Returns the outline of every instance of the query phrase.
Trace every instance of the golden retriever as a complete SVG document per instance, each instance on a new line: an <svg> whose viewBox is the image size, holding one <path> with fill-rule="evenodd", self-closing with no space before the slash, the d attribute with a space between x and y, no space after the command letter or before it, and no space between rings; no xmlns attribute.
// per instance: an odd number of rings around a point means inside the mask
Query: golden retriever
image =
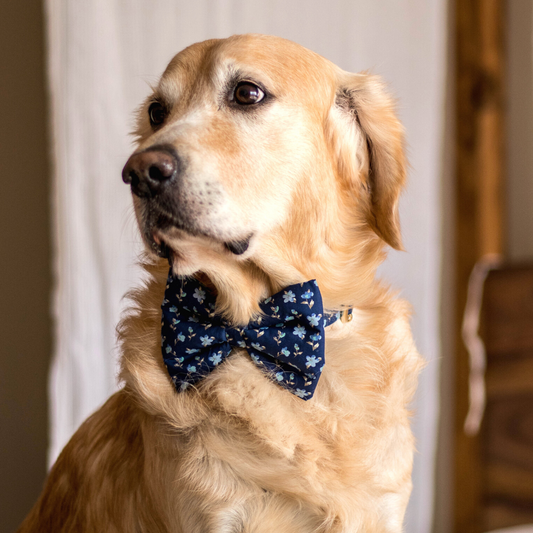
<svg viewBox="0 0 533 533"><path fill-rule="evenodd" d="M374 276L383 259L385 244L401 250L398 202L406 171L403 132L383 83L375 75L347 73L313 52L284 39L259 35L241 35L192 45L174 57L138 116L138 145L122 175L131 186L140 231L150 251L144 265L150 276L145 287L132 293L132 310L120 323L122 389L80 427L53 466L40 499L22 525L19 532L273 533L320 532L400 532L411 488L413 444L408 411L422 363L409 331L409 307ZM163 363L161 352L161 307L168 267L162 256L169 258L175 276L196 276L216 294L216 312L231 324L244 325L258 315L260 301L290 285L316 279L327 310L353 310L325 329L327 361L313 398L305 401L278 385L252 362L247 350L235 348L229 358L195 386L177 393Z"/></svg>

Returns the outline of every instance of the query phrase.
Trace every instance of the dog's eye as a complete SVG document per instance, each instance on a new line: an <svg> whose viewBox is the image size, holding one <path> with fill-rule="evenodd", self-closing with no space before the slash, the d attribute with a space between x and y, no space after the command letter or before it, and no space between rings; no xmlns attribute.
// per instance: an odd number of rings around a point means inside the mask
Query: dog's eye
<svg viewBox="0 0 533 533"><path fill-rule="evenodd" d="M241 105L250 105L258 103L263 99L265 95L263 91L256 85L250 82L240 82L235 89L234 96L236 102Z"/></svg>
<svg viewBox="0 0 533 533"><path fill-rule="evenodd" d="M156 126L162 124L166 118L167 112L164 106L160 102L154 101L156 102L151 103L148 110L151 126Z"/></svg>

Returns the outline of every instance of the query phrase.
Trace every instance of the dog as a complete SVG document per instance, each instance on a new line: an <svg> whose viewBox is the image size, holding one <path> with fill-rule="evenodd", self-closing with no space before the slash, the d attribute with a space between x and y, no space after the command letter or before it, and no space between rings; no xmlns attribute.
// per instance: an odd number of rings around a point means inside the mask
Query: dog
<svg viewBox="0 0 533 533"><path fill-rule="evenodd" d="M397 203L406 178L403 130L383 83L376 75L347 73L324 58L292 42L271 36L241 35L194 44L174 57L138 114L137 147L124 168L123 179L131 188L137 221L147 249L144 265L149 280L130 295L132 307L119 326L122 389L80 427L53 466L41 496L18 532L280 533L325 532L400 532L411 489L411 473L414 448L409 409L422 363L409 332L409 306L374 276L385 255L385 246L402 249ZM162 356L161 305L167 290L169 262L172 279L198 281L216 302L213 315L235 330L260 319L271 296L314 280L323 300L324 315L338 317L325 327L325 363L313 392L296 393L281 384L239 344L217 367L192 384L172 378Z"/></svg>

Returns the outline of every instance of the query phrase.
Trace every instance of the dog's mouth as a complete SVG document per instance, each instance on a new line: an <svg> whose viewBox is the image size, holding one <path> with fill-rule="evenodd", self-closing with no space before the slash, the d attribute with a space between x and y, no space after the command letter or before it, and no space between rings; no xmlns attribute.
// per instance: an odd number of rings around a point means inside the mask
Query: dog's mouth
<svg viewBox="0 0 533 533"><path fill-rule="evenodd" d="M152 232L150 240L149 238L152 251L158 256L167 259L171 268L175 260L179 259L179 250L177 251L168 245L160 236L157 232ZM247 239L225 242L223 243L224 247L234 255L241 255L248 249L252 235L246 238ZM218 294L216 287L209 277L205 272L199 271L193 275L199 281L216 297Z"/></svg>
<svg viewBox="0 0 533 533"><path fill-rule="evenodd" d="M162 240L159 237L156 233L153 233L148 240L149 240L151 249L158 257L165 258L171 261L173 252L171 248Z"/></svg>
<svg viewBox="0 0 533 533"><path fill-rule="evenodd" d="M176 249L170 245L168 235L173 229L194 237L203 237L222 244L224 248L235 256L239 256L245 253L248 249L253 236L253 232L241 239L237 239L227 240L174 220L160 212L155 219L146 221L144 235L153 253L160 257L165 258L170 262L177 257L179 257L179 249Z"/></svg>
<svg viewBox="0 0 533 533"><path fill-rule="evenodd" d="M251 239L253 235L251 234L244 239L231 241L223 243L227 250L228 250L235 255L241 255L247 251L249 247Z"/></svg>

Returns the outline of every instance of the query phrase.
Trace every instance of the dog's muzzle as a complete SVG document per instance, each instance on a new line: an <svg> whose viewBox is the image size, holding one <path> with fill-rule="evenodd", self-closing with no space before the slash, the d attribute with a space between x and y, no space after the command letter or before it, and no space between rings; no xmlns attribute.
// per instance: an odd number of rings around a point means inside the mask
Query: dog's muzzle
<svg viewBox="0 0 533 533"><path fill-rule="evenodd" d="M175 182L180 170L180 160L173 146L167 145L155 145L143 151L135 153L129 158L122 172L122 178L125 183L131 185L132 193L141 198L154 198L162 193Z"/></svg>
<svg viewBox="0 0 533 533"><path fill-rule="evenodd" d="M253 232L241 239L227 240L223 237L198 225L198 205L194 202L187 202L180 193L180 182L184 168L183 162L172 145L161 144L153 146L144 150L134 153L128 160L122 171L122 178L125 183L130 185L133 194L144 200L144 204L142 216L141 231L151 248L157 255L169 258L170 250L166 244L154 236L154 230L165 232L170 228L175 228L192 235L210 237L220 242L234 255L243 255L249 247Z"/></svg>

